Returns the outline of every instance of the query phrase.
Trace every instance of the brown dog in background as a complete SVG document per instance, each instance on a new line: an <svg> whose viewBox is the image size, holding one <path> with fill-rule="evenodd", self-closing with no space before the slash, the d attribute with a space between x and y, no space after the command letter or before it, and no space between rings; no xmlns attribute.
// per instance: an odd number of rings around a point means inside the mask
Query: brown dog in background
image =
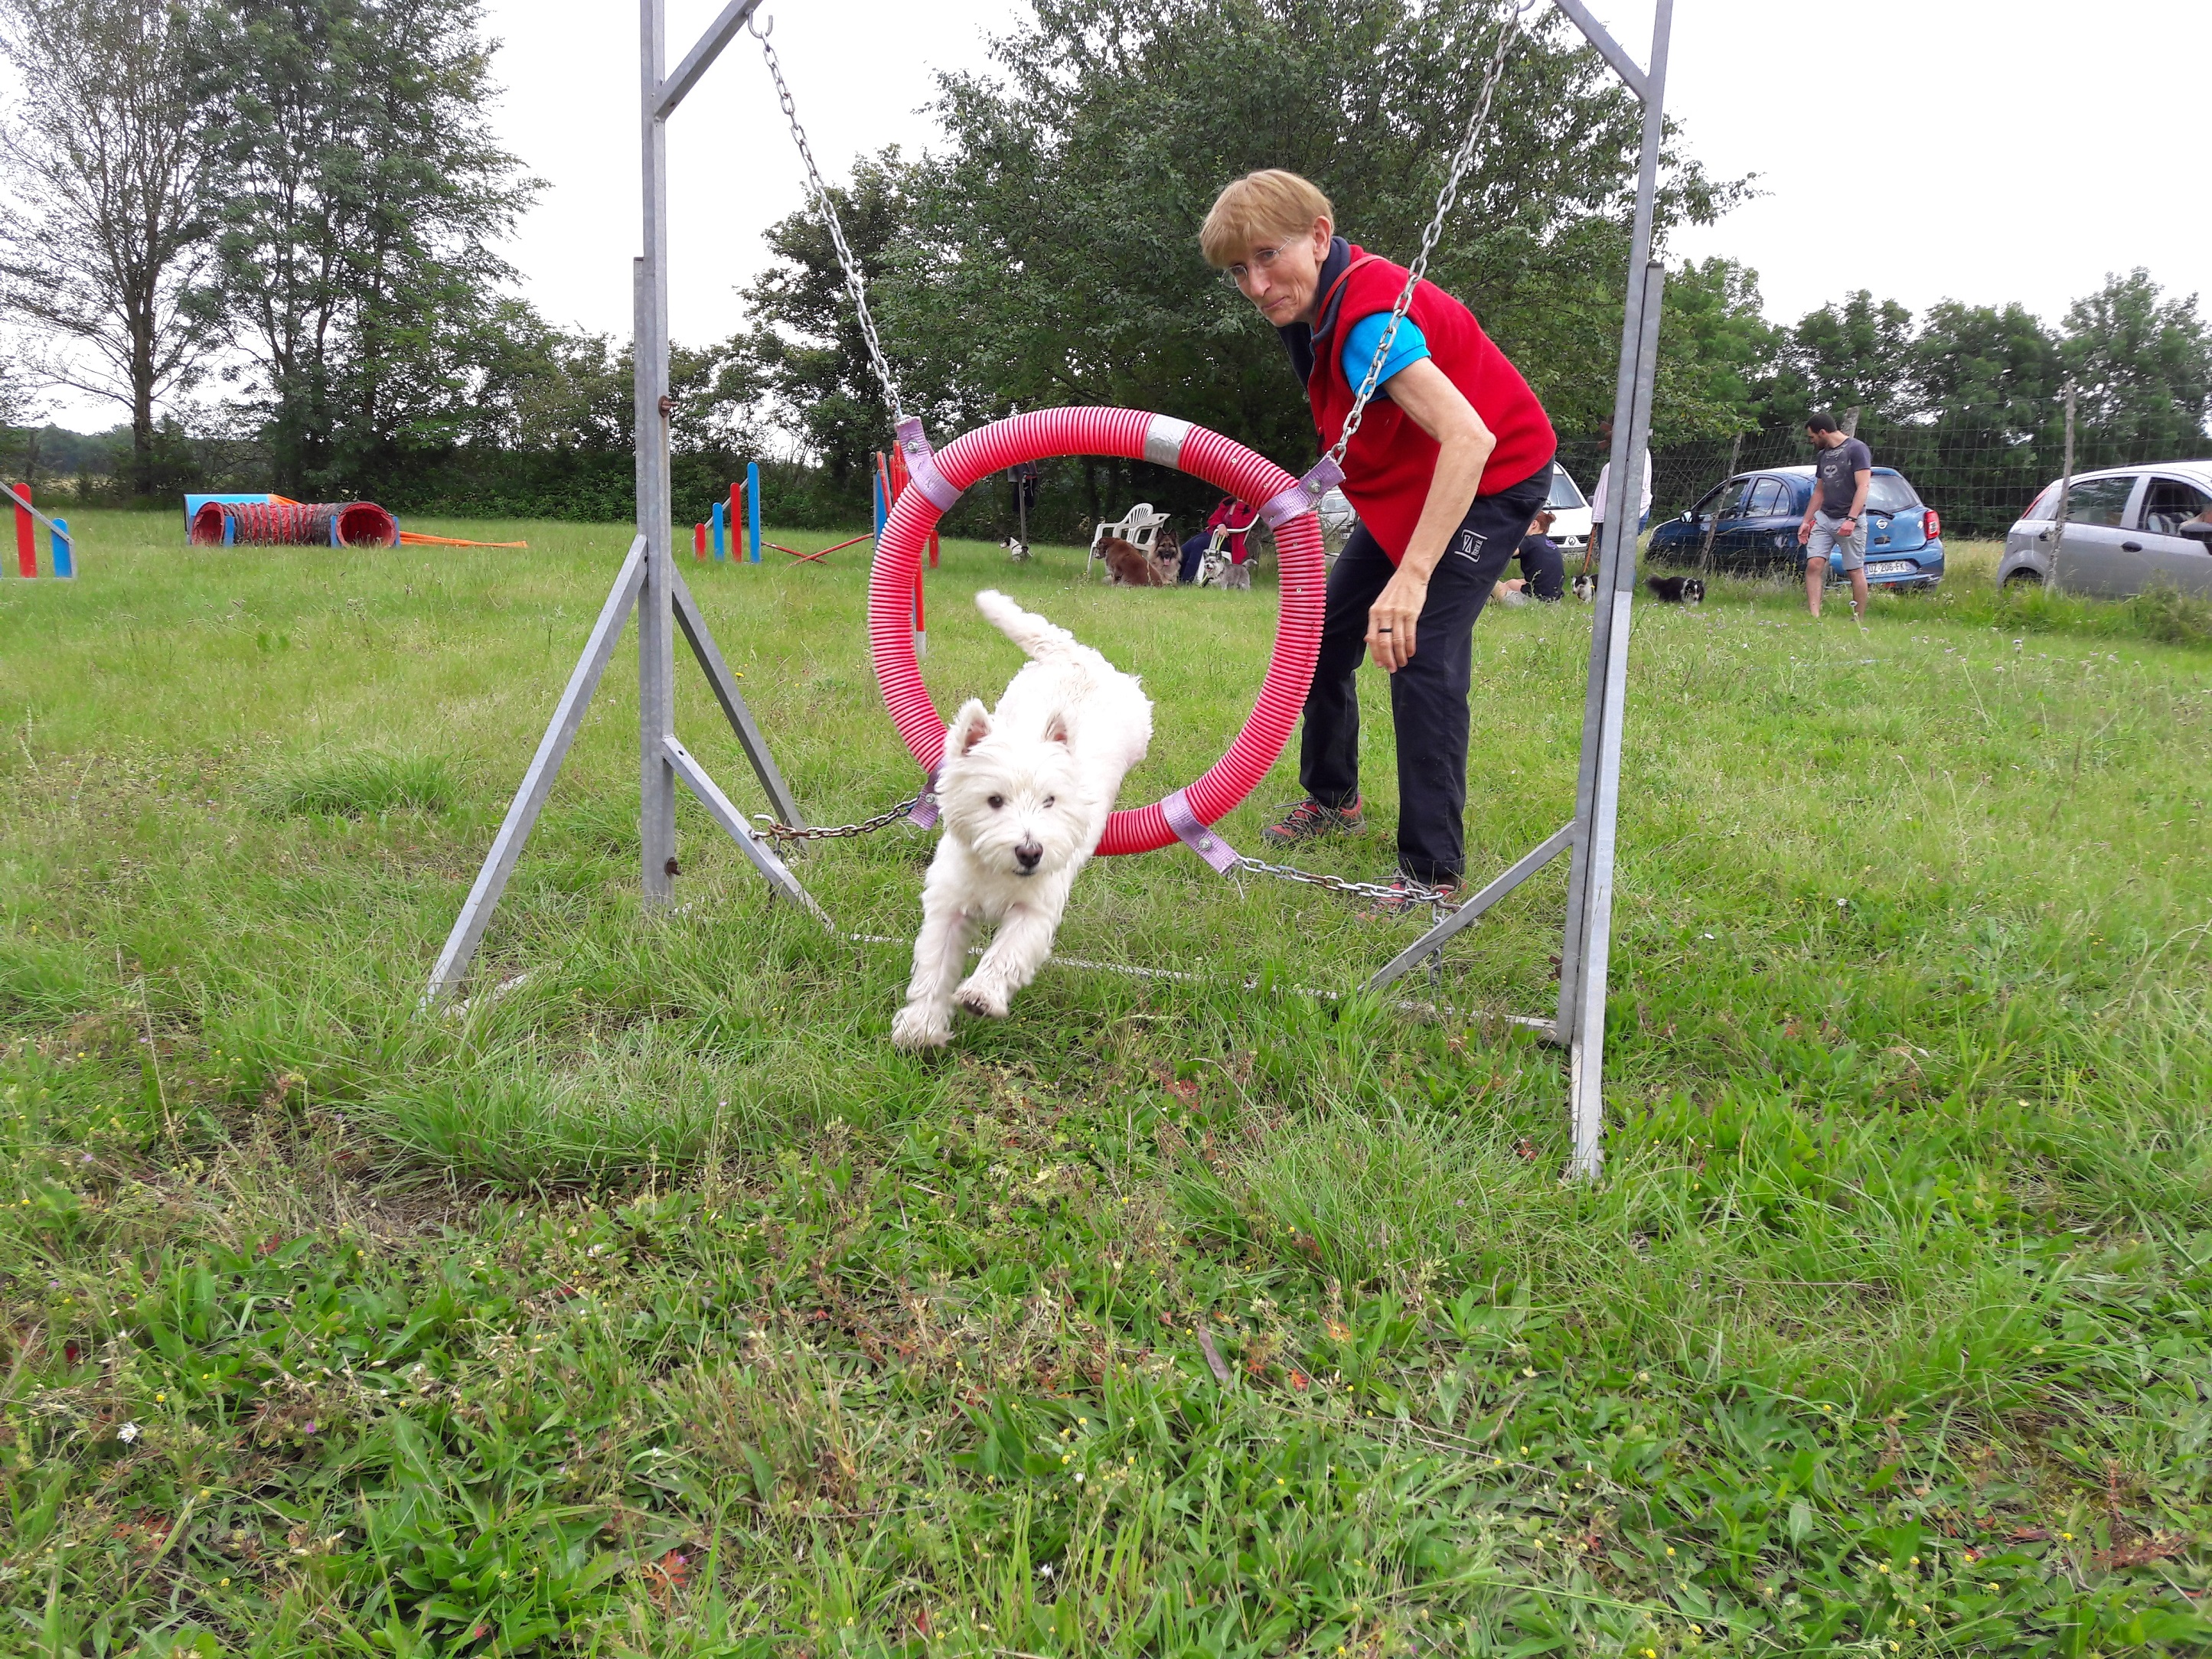
<svg viewBox="0 0 2212 1659"><path fill-rule="evenodd" d="M1142 549L1124 538L1109 537L1099 543L1099 551L1107 566L1109 584L1150 586L1172 585L1174 573L1158 558L1146 555Z"/></svg>

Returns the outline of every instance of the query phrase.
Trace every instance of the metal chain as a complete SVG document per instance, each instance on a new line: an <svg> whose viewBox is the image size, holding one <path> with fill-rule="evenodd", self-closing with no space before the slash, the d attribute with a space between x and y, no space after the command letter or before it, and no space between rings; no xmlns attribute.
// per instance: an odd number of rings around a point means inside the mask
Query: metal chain
<svg viewBox="0 0 2212 1659"><path fill-rule="evenodd" d="M866 300L862 274L845 238L840 221L796 112L794 99L782 74L779 58L767 33L754 27L755 19L748 19L747 27L759 40L792 135L803 161L811 193L831 238L857 316L875 374L881 384L896 421L905 418L901 392L882 347Z"/></svg>
<svg viewBox="0 0 2212 1659"><path fill-rule="evenodd" d="M1259 874L1357 897L1401 903L1440 904L1451 893L1451 888L1432 888L1406 880L1395 884L1362 883L1268 863L1252 857L1238 855L1232 868L1239 872Z"/></svg>
<svg viewBox="0 0 2212 1659"><path fill-rule="evenodd" d="M1532 0L1524 0L1501 27L1480 94L1416 257L1395 303L1337 442L1329 452L1328 459L1340 468L1377 386L1398 329L1405 318L1418 285L1423 279L1443 227L1456 201L1460 185L1470 167L1512 43Z"/></svg>
<svg viewBox="0 0 2212 1659"><path fill-rule="evenodd" d="M831 827L796 827L770 819L766 814L755 815L755 821L762 826L762 832L775 840L795 842L848 838L872 833L911 815L924 797L919 793L870 818L857 823Z"/></svg>

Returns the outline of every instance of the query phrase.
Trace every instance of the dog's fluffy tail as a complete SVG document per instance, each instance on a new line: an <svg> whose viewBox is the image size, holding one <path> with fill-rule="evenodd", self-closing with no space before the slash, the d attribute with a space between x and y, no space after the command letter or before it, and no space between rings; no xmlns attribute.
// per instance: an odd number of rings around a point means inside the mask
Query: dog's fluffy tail
<svg viewBox="0 0 2212 1659"><path fill-rule="evenodd" d="M975 603L985 617L1029 656L1041 661L1068 659L1083 649L1072 634L1035 614L1024 611L1002 592L987 589L976 594Z"/></svg>

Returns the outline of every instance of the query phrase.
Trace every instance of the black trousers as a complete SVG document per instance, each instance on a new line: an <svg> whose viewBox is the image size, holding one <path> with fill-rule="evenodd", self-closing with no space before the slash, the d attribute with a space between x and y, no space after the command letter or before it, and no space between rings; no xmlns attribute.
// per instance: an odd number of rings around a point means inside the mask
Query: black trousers
<svg viewBox="0 0 2212 1659"><path fill-rule="evenodd" d="M1399 781L1398 862L1405 875L1427 884L1457 878L1464 871L1464 824L1473 627L1498 580L1550 492L1553 467L1548 462L1528 478L1503 491L1475 499L1433 572L1418 624L1415 655L1389 679ZM1358 798L1358 708L1354 676L1364 654L1370 610L1396 569L1364 525L1356 529L1329 574L1319 659L1304 710L1300 777L1310 796L1328 806L1345 806Z"/></svg>

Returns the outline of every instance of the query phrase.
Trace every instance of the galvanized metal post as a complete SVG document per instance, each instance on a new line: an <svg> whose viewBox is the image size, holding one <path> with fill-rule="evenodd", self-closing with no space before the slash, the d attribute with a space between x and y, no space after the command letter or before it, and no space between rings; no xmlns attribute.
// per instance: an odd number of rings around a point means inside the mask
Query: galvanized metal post
<svg viewBox="0 0 2212 1659"><path fill-rule="evenodd" d="M644 253L635 265L635 374L637 530L646 539L645 579L639 598L641 871L644 897L648 906L670 898L675 871L675 773L665 746L673 735L673 629L670 570L672 555L668 434L667 212L665 125L659 109L665 61L665 0L641 0L641 99Z"/></svg>
<svg viewBox="0 0 2212 1659"><path fill-rule="evenodd" d="M1664 275L1650 256L1673 0L1656 0L1650 62L1642 78L1644 121L1613 420L1613 436L1596 589L1576 809L1577 833L1571 866L1555 1039L1570 1046L1574 1174L1597 1176L1602 1162L1602 1045L1620 746L1636 544L1641 520L1642 459L1649 443L1650 398ZM1595 27L1567 9L1587 34Z"/></svg>

